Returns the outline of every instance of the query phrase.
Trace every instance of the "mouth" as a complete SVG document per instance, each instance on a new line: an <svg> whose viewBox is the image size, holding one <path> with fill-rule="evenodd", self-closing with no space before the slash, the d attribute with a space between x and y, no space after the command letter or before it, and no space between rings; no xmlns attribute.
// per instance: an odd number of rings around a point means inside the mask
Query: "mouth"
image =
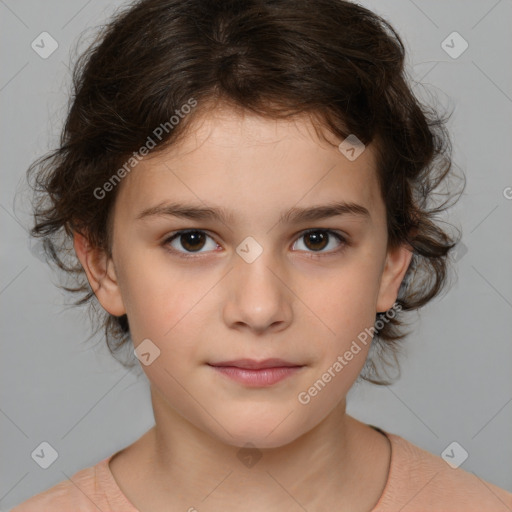
<svg viewBox="0 0 512 512"><path fill-rule="evenodd" d="M260 361L249 359L238 359L240 360L225 361L214 363L208 363L208 365L221 374L237 382L245 385L249 387L266 387L271 386L297 373L305 365L301 365L280 359L268 359Z"/></svg>
<svg viewBox="0 0 512 512"><path fill-rule="evenodd" d="M292 367L300 367L304 365L302 365L280 359L273 358L258 361L251 359L241 359L229 361L224 361L216 363L207 363L211 366L218 367L234 367L244 369L257 370L273 368Z"/></svg>

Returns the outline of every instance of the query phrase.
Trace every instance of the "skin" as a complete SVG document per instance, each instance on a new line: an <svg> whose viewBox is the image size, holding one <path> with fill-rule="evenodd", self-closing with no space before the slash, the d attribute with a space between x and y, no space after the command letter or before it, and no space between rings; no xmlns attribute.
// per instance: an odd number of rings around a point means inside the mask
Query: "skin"
<svg viewBox="0 0 512 512"><path fill-rule="evenodd" d="M235 510L335 510L370 511L377 502L387 481L391 447L386 437L346 414L346 394L360 373L369 349L369 343L307 404L299 403L298 394L309 389L365 329L374 325L375 314L392 308L412 255L409 246L387 251L386 211L377 185L374 150L370 144L354 162L347 159L337 148L318 138L308 117L273 121L224 107L198 117L185 137L176 145L140 162L120 184L114 209L112 258L90 245L82 235L75 234L75 249L100 304L112 315L127 314L135 347L148 338L161 352L150 365L141 365L150 383L155 426L133 444L116 454L109 465L123 493L141 511L196 510L205 511ZM304 366L294 375L267 388L250 388L229 379L205 363L242 358L262 359L276 357ZM349 214L296 224L278 223L280 214L294 207L306 208L336 201L354 202L368 209L370 218ZM192 220L166 215L155 215L137 219L139 213L168 200L226 209L234 214L229 224L210 219ZM242 259L235 249L250 235L264 250L251 264ZM330 234L324 243L303 234L311 228L339 232L349 242L345 245ZM206 231L203 244L182 236L165 243L177 230L198 229ZM261 457L251 468L244 465L238 457L250 442Z"/></svg>

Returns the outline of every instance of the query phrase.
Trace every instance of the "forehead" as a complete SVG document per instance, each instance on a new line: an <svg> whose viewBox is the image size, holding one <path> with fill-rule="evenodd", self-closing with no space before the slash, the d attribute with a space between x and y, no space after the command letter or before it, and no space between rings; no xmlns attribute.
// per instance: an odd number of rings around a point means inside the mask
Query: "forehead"
<svg viewBox="0 0 512 512"><path fill-rule="evenodd" d="M311 118L304 116L287 119L268 119L245 112L219 108L193 120L177 143L141 161L122 182L115 208L123 209L128 206L132 214L165 201L201 203L220 206L235 213L235 218L241 220L247 215L258 216L274 215L287 207L338 201L357 203L368 209L372 217L384 214L377 181L374 150L369 144L355 160L350 159L337 147L343 140L323 130L328 142L317 135Z"/></svg>

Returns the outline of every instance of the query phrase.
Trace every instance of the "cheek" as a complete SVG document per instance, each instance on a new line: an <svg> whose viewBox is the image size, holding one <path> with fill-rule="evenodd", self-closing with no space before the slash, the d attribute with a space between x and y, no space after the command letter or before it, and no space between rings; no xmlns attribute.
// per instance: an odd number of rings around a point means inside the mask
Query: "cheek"
<svg viewBox="0 0 512 512"><path fill-rule="evenodd" d="M142 364L142 368L155 387L166 392L162 394L167 397L173 397L173 403L179 409L188 403L179 383L190 380L189 371L198 365L198 354L197 350L204 328L204 318L200 317L202 303L201 299L211 286L191 286L190 279L181 275L169 274L163 276L156 272L139 273L131 282L128 291L130 308L127 309L131 332L135 348L144 340L149 339L153 344L148 346L159 355L148 366Z"/></svg>
<svg viewBox="0 0 512 512"><path fill-rule="evenodd" d="M183 287L190 286L190 283L182 279L174 279L171 283L161 279L155 282L145 280L140 287L135 286L130 295L130 308L127 307L127 311L133 338L135 342L144 338L151 338L165 345L169 345L172 341L183 337L183 331L187 328L188 338L193 337L193 328L199 323L193 321L199 310L197 306L204 292L199 286L189 293L183 291ZM175 341L183 343L183 339Z"/></svg>
<svg viewBox="0 0 512 512"><path fill-rule="evenodd" d="M212 285L208 285L207 275L203 278L193 277L178 266L167 264L166 257L163 251L133 251L129 253L124 252L124 258L119 261L119 286L130 323L130 327L135 344L145 338L153 338L163 340L172 335L181 322L187 319L203 296Z"/></svg>
<svg viewBox="0 0 512 512"><path fill-rule="evenodd" d="M330 350L339 349L366 328L373 325L375 321L375 299L378 289L378 273L374 265L357 264L340 267L339 272L333 272L321 279L309 279L304 282L297 294L307 306L305 312L313 314L316 318L311 320L310 324L317 325L326 336L327 346Z"/></svg>

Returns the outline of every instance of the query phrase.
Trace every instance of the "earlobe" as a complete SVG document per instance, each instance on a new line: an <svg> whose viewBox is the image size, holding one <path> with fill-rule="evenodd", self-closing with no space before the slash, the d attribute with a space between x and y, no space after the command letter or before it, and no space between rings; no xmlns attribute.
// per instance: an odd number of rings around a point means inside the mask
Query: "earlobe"
<svg viewBox="0 0 512 512"><path fill-rule="evenodd" d="M388 251L384 268L382 275L376 307L376 312L384 312L391 308L396 301L398 295L398 291L410 264L413 254L412 249L404 245L389 251Z"/></svg>
<svg viewBox="0 0 512 512"><path fill-rule="evenodd" d="M104 309L109 313L115 316L120 316L126 313L112 259L102 250L91 245L84 235L74 232L74 248L78 258L85 272L90 285L98 300Z"/></svg>

